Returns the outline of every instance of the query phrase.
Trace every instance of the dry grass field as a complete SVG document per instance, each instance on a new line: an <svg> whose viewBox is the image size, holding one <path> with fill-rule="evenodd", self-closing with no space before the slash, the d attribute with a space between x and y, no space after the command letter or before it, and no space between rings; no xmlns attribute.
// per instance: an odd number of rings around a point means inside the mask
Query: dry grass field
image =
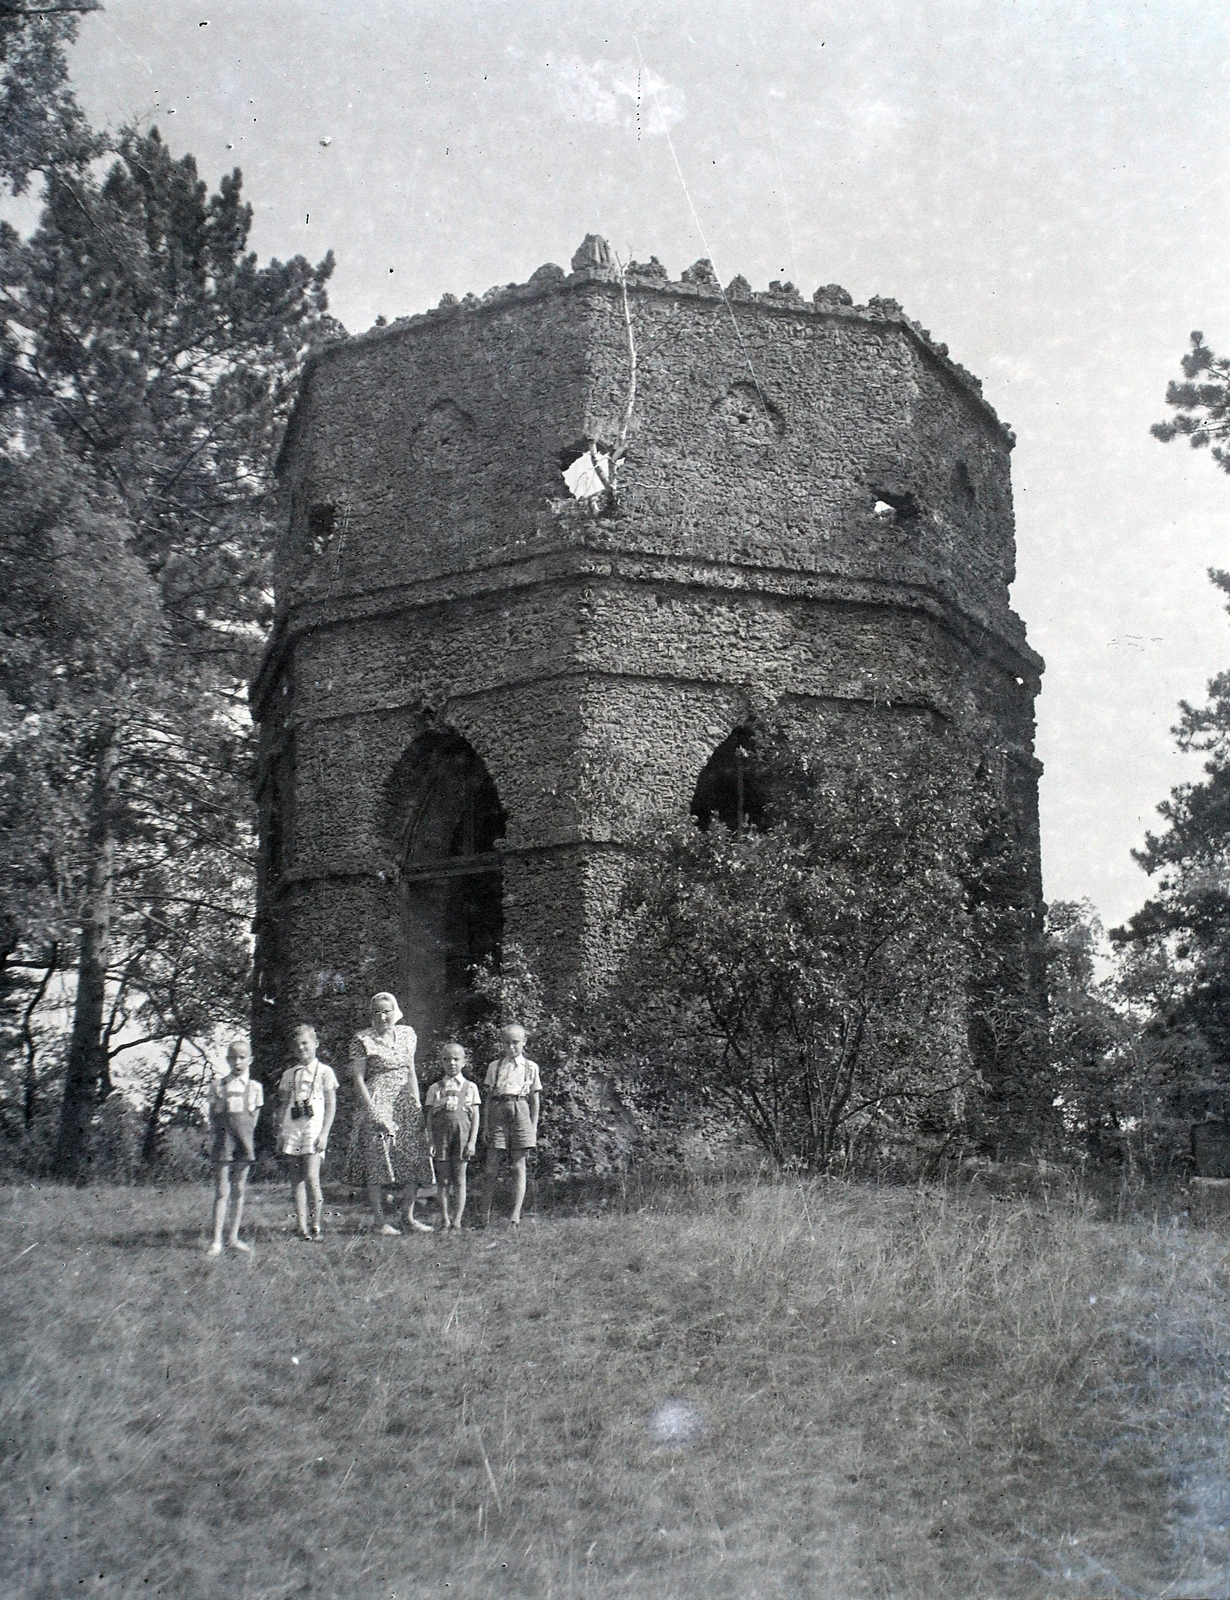
<svg viewBox="0 0 1230 1600"><path fill-rule="evenodd" d="M510 1230L379 1240L362 1230L358 1205L332 1205L323 1246L294 1239L283 1189L258 1186L248 1208L253 1256L203 1257L206 1190L7 1188L3 1206L5 1531L0 1590L7 1597L162 1595L174 1600L506 1596L559 1600L905 1596L1230 1595L1229 1311L1226 1236L1096 1220L1078 1205L1006 1202L934 1191L787 1184L701 1190L598 1216L547 1211Z"/></svg>

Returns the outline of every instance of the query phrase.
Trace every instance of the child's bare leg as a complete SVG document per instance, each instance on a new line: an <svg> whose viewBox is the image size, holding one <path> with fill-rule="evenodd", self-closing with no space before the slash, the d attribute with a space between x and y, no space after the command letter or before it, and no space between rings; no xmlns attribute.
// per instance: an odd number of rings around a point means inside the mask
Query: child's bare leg
<svg viewBox="0 0 1230 1600"><path fill-rule="evenodd" d="M501 1152L493 1146L487 1151L483 1204L483 1225L489 1224L494 1198L495 1188L499 1176Z"/></svg>
<svg viewBox="0 0 1230 1600"><path fill-rule="evenodd" d="M303 1157L307 1191L307 1197L310 1202L312 1233L320 1234L323 1210L323 1198L320 1181L321 1156L316 1154Z"/></svg>
<svg viewBox="0 0 1230 1600"><path fill-rule="evenodd" d="M228 1164L220 1164L215 1167L215 1178L213 1216L213 1238L208 1253L212 1255L221 1254L226 1213L230 1191L230 1169Z"/></svg>
<svg viewBox="0 0 1230 1600"><path fill-rule="evenodd" d="M292 1193L298 1230L301 1235L307 1236L308 1230L307 1205L307 1191L305 1172L306 1159L302 1157L295 1158L292 1170Z"/></svg>
<svg viewBox="0 0 1230 1600"><path fill-rule="evenodd" d="M228 1234L228 1242L231 1247L248 1253L252 1246L238 1239L238 1233L242 1218L247 1180L250 1168L248 1162L237 1162L233 1190L234 1202L231 1223Z"/></svg>
<svg viewBox="0 0 1230 1600"><path fill-rule="evenodd" d="M512 1210L509 1220L515 1224L519 1222L526 1191L526 1157L524 1151L512 1158L514 1185Z"/></svg>
<svg viewBox="0 0 1230 1600"><path fill-rule="evenodd" d="M463 1161L458 1164L455 1188L455 1202L452 1219L452 1226L455 1230L460 1228L462 1219L466 1205L467 1197L466 1163Z"/></svg>
<svg viewBox="0 0 1230 1600"><path fill-rule="evenodd" d="M452 1189L451 1176L442 1162L437 1164L437 1184L444 1229L448 1230L452 1225L452 1221L450 1205L450 1193Z"/></svg>

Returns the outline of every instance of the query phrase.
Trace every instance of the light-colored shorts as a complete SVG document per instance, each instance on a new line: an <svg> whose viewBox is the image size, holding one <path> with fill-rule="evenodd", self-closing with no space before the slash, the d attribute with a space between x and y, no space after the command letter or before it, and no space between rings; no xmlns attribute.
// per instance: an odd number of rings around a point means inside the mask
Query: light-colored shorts
<svg viewBox="0 0 1230 1600"><path fill-rule="evenodd" d="M488 1149L507 1150L514 1153L536 1148L536 1138L527 1098L521 1097L514 1099L494 1097L490 1100L486 1134Z"/></svg>
<svg viewBox="0 0 1230 1600"><path fill-rule="evenodd" d="M280 1155L290 1157L296 1157L314 1154L316 1142L323 1124L323 1112L319 1112L312 1117L290 1120L282 1130Z"/></svg>

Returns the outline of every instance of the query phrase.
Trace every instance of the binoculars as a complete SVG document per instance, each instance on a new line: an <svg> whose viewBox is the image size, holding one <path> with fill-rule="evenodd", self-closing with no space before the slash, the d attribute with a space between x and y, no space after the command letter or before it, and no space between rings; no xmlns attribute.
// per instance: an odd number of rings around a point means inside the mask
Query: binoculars
<svg viewBox="0 0 1230 1600"><path fill-rule="evenodd" d="M313 1108L309 1100L294 1101L290 1108L290 1116L293 1120L304 1119L310 1120L314 1114Z"/></svg>

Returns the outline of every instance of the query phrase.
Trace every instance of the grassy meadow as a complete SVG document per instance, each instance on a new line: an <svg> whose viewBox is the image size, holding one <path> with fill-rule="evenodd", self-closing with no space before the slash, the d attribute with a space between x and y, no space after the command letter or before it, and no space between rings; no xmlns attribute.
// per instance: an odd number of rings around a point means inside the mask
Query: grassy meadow
<svg viewBox="0 0 1230 1600"><path fill-rule="evenodd" d="M283 1188L255 1186L245 1227L254 1255L204 1258L208 1190L6 1188L2 1206L4 1532L0 1594L37 1600L70 1595L408 1600L421 1596L627 1597L631 1600L888 1596L1230 1595L1230 1281L1225 1234L1098 1220L1082 1206L831 1183L704 1188L592 1211L546 1210L509 1229L377 1240L352 1200L330 1204L323 1246L295 1239Z"/></svg>

